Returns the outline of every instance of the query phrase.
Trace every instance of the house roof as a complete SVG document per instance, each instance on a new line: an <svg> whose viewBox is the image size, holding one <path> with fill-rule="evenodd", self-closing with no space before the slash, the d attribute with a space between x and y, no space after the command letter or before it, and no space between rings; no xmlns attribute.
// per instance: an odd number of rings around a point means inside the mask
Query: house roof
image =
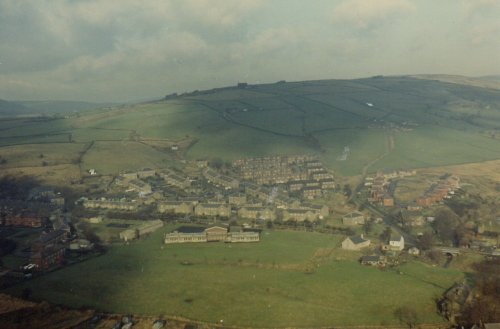
<svg viewBox="0 0 500 329"><path fill-rule="evenodd" d="M65 231L58 229L48 233L40 235L39 240L40 242L45 243L51 240L64 234L65 234Z"/></svg>
<svg viewBox="0 0 500 329"><path fill-rule="evenodd" d="M205 229L206 232L213 231L219 231L223 232L221 231L227 232L227 228L222 227L218 226L213 226Z"/></svg>
<svg viewBox="0 0 500 329"><path fill-rule="evenodd" d="M367 256L362 256L361 261L364 262L377 262L382 260L382 257L377 255L371 255Z"/></svg>
<svg viewBox="0 0 500 329"><path fill-rule="evenodd" d="M227 205L219 203L203 203L198 205L201 207L208 208L218 208L222 207L226 208L227 206Z"/></svg>
<svg viewBox="0 0 500 329"><path fill-rule="evenodd" d="M351 218L364 217L364 215L362 213L355 211L353 212L352 212L343 216L343 218Z"/></svg>
<svg viewBox="0 0 500 329"><path fill-rule="evenodd" d="M391 236L389 241L397 242L401 241L402 236L398 235L394 235L396 236Z"/></svg>
<svg viewBox="0 0 500 329"><path fill-rule="evenodd" d="M360 244L365 242L369 240L362 238L364 237L358 236L353 236L348 238L355 244Z"/></svg>
<svg viewBox="0 0 500 329"><path fill-rule="evenodd" d="M206 227L198 226L182 226L174 230L180 233L202 233L205 231Z"/></svg>

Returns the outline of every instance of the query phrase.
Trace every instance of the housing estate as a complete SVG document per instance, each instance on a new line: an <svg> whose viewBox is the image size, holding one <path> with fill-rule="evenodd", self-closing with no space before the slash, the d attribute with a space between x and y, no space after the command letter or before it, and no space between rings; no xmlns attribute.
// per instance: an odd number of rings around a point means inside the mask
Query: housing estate
<svg viewBox="0 0 500 329"><path fill-rule="evenodd" d="M440 179L436 184L432 185L430 189L422 196L421 196L416 199L416 205L423 207L428 207L444 199L449 197L449 194L453 194L460 186L460 178L455 175L451 175L443 179Z"/></svg>

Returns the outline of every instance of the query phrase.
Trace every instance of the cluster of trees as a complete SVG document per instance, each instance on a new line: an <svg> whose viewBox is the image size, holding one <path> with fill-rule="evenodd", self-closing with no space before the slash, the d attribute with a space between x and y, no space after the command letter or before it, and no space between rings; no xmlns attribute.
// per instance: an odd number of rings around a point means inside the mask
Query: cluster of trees
<svg viewBox="0 0 500 329"><path fill-rule="evenodd" d="M0 178L0 199L25 200L28 198L30 190L40 185L38 181L32 177L26 176L18 177L14 177L7 176Z"/></svg>
<svg viewBox="0 0 500 329"><path fill-rule="evenodd" d="M433 228L440 239L444 242L456 246L460 246L465 245L469 243L465 228L459 216L454 212L448 208L442 208L437 211L435 216L435 220L432 224Z"/></svg>
<svg viewBox="0 0 500 329"><path fill-rule="evenodd" d="M485 260L473 266L475 272L474 276L475 286L473 293L475 297L471 303L465 305L459 322L462 326L469 326L474 324L487 323L496 323L500 322L500 259L496 258L493 259Z"/></svg>
<svg viewBox="0 0 500 329"><path fill-rule="evenodd" d="M0 257L4 256L11 253L16 249L16 245L15 241L5 238L0 238Z"/></svg>

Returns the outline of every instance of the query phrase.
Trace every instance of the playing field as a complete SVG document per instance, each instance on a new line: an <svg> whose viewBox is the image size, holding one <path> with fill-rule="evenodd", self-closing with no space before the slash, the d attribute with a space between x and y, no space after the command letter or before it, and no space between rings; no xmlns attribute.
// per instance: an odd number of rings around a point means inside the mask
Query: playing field
<svg viewBox="0 0 500 329"><path fill-rule="evenodd" d="M33 297L76 307L87 306L110 312L158 315L177 315L212 323L223 320L224 324L263 327L312 327L342 325L373 325L398 323L393 313L399 306L408 306L416 310L420 323L433 323L443 321L436 313L434 299L455 282L462 279L463 274L457 270L431 267L416 261L402 265L396 270L381 270L360 265L356 260L361 254L338 250L340 236L304 232L264 231L261 243L245 244L228 244L220 243L173 245L166 246L161 243L163 232L158 231L148 239L130 244L113 246L106 255L51 273L15 288L18 294L26 285L33 289Z"/></svg>

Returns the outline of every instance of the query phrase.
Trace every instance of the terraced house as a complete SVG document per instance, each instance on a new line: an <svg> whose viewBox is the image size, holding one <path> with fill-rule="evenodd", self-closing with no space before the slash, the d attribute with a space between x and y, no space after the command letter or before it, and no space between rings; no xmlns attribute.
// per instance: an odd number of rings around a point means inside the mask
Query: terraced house
<svg viewBox="0 0 500 329"><path fill-rule="evenodd" d="M258 220L256 219L269 220L275 220L276 218L276 213L274 209L266 207L260 206L244 206L238 210L238 215L240 218L244 218Z"/></svg>
<svg viewBox="0 0 500 329"><path fill-rule="evenodd" d="M314 213L314 211L307 209L286 209L284 210L283 211L283 220L286 221L296 221L301 222L307 220L312 221L316 221L314 220L318 219L318 215Z"/></svg>
<svg viewBox="0 0 500 329"><path fill-rule="evenodd" d="M165 181L168 185L176 187L183 189L189 188L191 185L191 181L186 177L176 173L170 172L166 172L168 173L162 173L160 174L161 176Z"/></svg>
<svg viewBox="0 0 500 329"><path fill-rule="evenodd" d="M85 200L82 205L86 208L95 208L106 209L121 210L125 210L132 211L137 209L139 205L135 202L125 201L102 200L101 200Z"/></svg>
<svg viewBox="0 0 500 329"><path fill-rule="evenodd" d="M200 203L195 206L195 215L200 216L216 217L214 216L222 217L230 217L231 213L231 208L229 205L221 203Z"/></svg>
<svg viewBox="0 0 500 329"><path fill-rule="evenodd" d="M159 203L157 208L160 213L167 213L182 214L186 215L193 214L194 212L194 205L192 202L186 201L164 201Z"/></svg>
<svg viewBox="0 0 500 329"><path fill-rule="evenodd" d="M227 189L238 189L240 184L238 180L234 178L225 175L221 175L219 174L215 171L209 168L203 171L203 173L204 177L211 183L215 185L219 185L224 187Z"/></svg>

